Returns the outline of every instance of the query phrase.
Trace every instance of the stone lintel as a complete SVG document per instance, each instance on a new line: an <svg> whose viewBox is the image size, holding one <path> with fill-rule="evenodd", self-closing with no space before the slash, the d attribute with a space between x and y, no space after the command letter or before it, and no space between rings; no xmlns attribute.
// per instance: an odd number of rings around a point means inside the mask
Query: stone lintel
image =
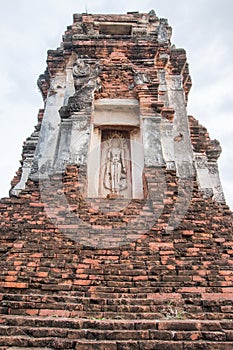
<svg viewBox="0 0 233 350"><path fill-rule="evenodd" d="M95 101L94 110L93 121L94 127L98 127L101 128L109 126L114 127L114 126L127 127L139 127L140 123L139 104L138 100L130 99L103 99Z"/></svg>

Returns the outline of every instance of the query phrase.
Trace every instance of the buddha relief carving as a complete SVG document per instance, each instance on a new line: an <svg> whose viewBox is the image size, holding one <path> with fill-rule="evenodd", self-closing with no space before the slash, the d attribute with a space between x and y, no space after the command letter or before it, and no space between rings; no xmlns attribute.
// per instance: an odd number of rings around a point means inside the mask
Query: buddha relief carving
<svg viewBox="0 0 233 350"><path fill-rule="evenodd" d="M103 131L102 137L101 158L100 186L101 196L112 198L129 198L131 195L131 171L130 148L128 134L127 132L117 131L115 132Z"/></svg>
<svg viewBox="0 0 233 350"><path fill-rule="evenodd" d="M124 154L124 150L121 138L114 137L109 140L109 147L107 155L104 178L104 187L110 190L111 192L119 195L121 191L127 188L126 170L125 163Z"/></svg>

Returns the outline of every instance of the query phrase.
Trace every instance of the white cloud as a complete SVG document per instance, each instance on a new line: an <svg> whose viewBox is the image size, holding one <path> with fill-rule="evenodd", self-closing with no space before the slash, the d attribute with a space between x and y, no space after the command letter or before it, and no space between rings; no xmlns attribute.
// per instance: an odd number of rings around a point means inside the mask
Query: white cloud
<svg viewBox="0 0 233 350"><path fill-rule="evenodd" d="M219 163L221 171L221 177L228 202L233 209L232 191L233 185L233 153L232 148L233 118L231 109L233 85L232 35L233 29L233 22L231 18L233 10L233 0L224 0L224 4L218 0L197 0L193 1L181 0L134 1L112 0L87 0L81 3L76 0L44 0L33 2L26 0L11 0L1 5L0 20L1 45L0 66L1 83L0 88L0 152L1 157L0 172L0 196L7 195L9 187L9 183L18 167L22 143L31 133L36 123L37 112L43 105L36 84L37 77L46 69L46 51L58 47L66 27L72 23L72 17L73 13L85 12L85 6L92 13L124 13L128 11L134 11L147 12L154 7L157 14L161 17L167 18L173 29L172 41L178 47L183 47L187 52L193 84L189 100L189 113L194 115L208 130L212 138L216 138L221 141L223 152Z"/></svg>

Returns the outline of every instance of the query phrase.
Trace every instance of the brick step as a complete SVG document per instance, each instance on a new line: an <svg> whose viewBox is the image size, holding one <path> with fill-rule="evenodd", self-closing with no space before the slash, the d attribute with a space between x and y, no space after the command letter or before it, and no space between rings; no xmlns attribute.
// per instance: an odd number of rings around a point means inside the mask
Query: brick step
<svg viewBox="0 0 233 350"><path fill-rule="evenodd" d="M174 345L174 342L163 342L166 346L167 347L163 346L163 344L161 348L161 343L156 341L116 341L117 342L109 341L90 341L80 340L82 341L77 341L76 344L75 350L132 350L139 350L143 349L150 350L183 350L183 343L181 342L176 342Z"/></svg>
<svg viewBox="0 0 233 350"><path fill-rule="evenodd" d="M67 279L67 284L61 284L62 280L52 283L43 283L41 277L39 280L19 282L1 282L0 287L0 293L10 292L15 289L21 290L25 290L36 285L39 290L52 293L57 293L58 295L67 294L67 291L73 291L73 293L81 293L84 297L88 293L90 288L96 287L96 280L100 284L101 282L101 289L96 288L96 291L105 293L112 292L113 288L115 293L124 294L130 293L131 294L143 294L154 293L155 289L159 293L167 293L169 290L174 293L185 293L186 289L190 293L195 293L199 290L203 293L220 292L226 291L231 288L230 282L225 282L221 281L220 283L210 283L206 286L195 287L196 282L192 281L188 281L186 276L183 281L176 281L177 276L173 282L170 278L166 282L159 280L154 280L158 277L138 276L133 277L132 281L123 281L119 276L114 280L102 280L98 277L94 276L87 276L85 275L75 279L72 284Z"/></svg>
<svg viewBox="0 0 233 350"><path fill-rule="evenodd" d="M143 281L141 282L137 282L137 286L132 286L129 288L124 288L113 285L99 287L97 286L89 286L89 291L86 291L86 297L93 293L101 295L104 294L112 294L114 289L114 293L121 295L123 294L127 295L140 295L139 298L143 298L142 295L155 294L171 294L178 295L185 294L189 295L193 294L197 295L208 294L212 295L216 294L220 295L221 294L223 298L225 298L225 294L232 297L233 295L231 287L228 289L231 289L231 293L226 290L229 288L225 288L225 292L223 287L216 287L214 291L212 291L213 287L198 287L190 286L184 287L184 283L182 287L174 288L168 283L164 286L160 283L158 283L158 286L151 286L147 287Z"/></svg>
<svg viewBox="0 0 233 350"><path fill-rule="evenodd" d="M17 336L26 336L34 338L50 338L50 337L74 339L99 340L138 340L142 339L147 340L152 340L157 338L155 337L165 337L165 339L173 339L174 337L172 332L152 330L151 329L143 330L100 330L96 329L80 330L53 328L46 328L18 327L0 326L0 334L2 338L6 337ZM194 332L190 332L190 336L197 333ZM159 336L155 333L159 333Z"/></svg>
<svg viewBox="0 0 233 350"><path fill-rule="evenodd" d="M96 287L93 288L88 285L83 292L77 291L79 290L73 291L67 291L69 292L63 290L55 291L47 289L48 290L38 290L30 290L30 294L25 293L25 289L20 290L14 289L0 289L0 302L4 296L5 299L7 299L7 295L13 295L17 296L18 300L24 300L23 298L27 297L33 298L33 297L37 298L41 298L48 297L54 298L55 301L64 302L80 299L93 297L94 298L108 299L117 298L147 299L150 295L154 295L154 287L149 293L145 292L133 292L128 288L118 289L117 293L116 288L112 287L107 287L100 291L95 289ZM179 293L171 293L173 294L179 296ZM15 293L11 292L15 291ZM81 287L78 288L81 289Z"/></svg>
<svg viewBox="0 0 233 350"><path fill-rule="evenodd" d="M150 281L155 283L157 282L165 284L169 283L174 283L179 286L183 282L187 282L195 284L195 278L199 274L194 270L182 270L177 273L175 269L169 270L162 266L158 266L158 261L151 263L157 268L151 268L145 267L141 270L134 269L130 270L125 270L120 268L117 264L112 268L86 268L81 268L76 271L78 272L71 272L67 271L67 276L64 278L74 280L80 278L79 276L85 275L87 280L90 275L94 280L96 276L97 278L103 282L115 281L120 282L129 282L131 283L138 280L138 279ZM209 273L209 280L213 285L217 286L219 281L224 281L223 276L219 276L219 268L218 271L211 271L213 274ZM40 277L40 272L33 271L27 275L33 280L41 281ZM63 283L59 281L64 281L61 275L57 275L56 280L61 283ZM48 274L49 277L51 272L44 269L43 268L43 272ZM230 267L226 267L226 271L230 271ZM50 277L54 278L54 274ZM148 258L145 255L144 259Z"/></svg>
<svg viewBox="0 0 233 350"><path fill-rule="evenodd" d="M0 350L21 350L25 349L32 350L51 350L58 349L67 350L71 349L80 350L145 350L143 349L150 350L203 350L231 350L233 347L233 342L229 341L229 342L191 341L176 341L154 340L150 341L146 340L140 341L104 341L78 340L69 344L68 348L61 347L67 342L62 342L57 339L52 339L46 341L51 343L53 347L32 347L27 344L25 340L21 340L21 346L0 346ZM42 344L44 340L39 340ZM20 339L17 341L20 342Z"/></svg>
<svg viewBox="0 0 233 350"><path fill-rule="evenodd" d="M58 302L73 303L77 303L82 302L86 300L113 300L122 302L131 300L131 303L135 304L140 303L144 300L146 303L151 301L161 303L161 301L175 301L179 302L183 300L189 303L195 303L200 304L202 301L206 303L229 303L229 305L232 305L233 293L186 293L156 293L158 292L150 293L141 293L136 295L133 293L114 293L114 289L111 289L111 292L100 292L95 288L91 288L87 294L89 296L80 296L78 292L78 294L70 292L67 295L66 293L62 294L52 293L48 292L43 294L33 293L9 293L0 293L0 301L6 302L9 301L27 302L44 303L54 303Z"/></svg>
<svg viewBox="0 0 233 350"><path fill-rule="evenodd" d="M222 319L226 318L229 319L233 318L233 312L224 313L220 311L218 312L203 312L202 308L189 310L180 306L170 306L166 305L158 307L148 306L136 306L124 305L116 307L111 305L98 307L99 308L93 307L96 305L90 305L82 310L80 310L81 304L77 309L77 305L75 305L72 310L72 305L67 305L67 309L63 308L55 309L57 308L43 308L39 309L33 308L21 308L10 308L6 310L5 314L14 315L32 315L37 316L68 317L91 318L91 317L98 318L104 318L139 319L143 318L148 319L175 318L180 318L178 319L186 318L190 319L194 318L201 319Z"/></svg>
<svg viewBox="0 0 233 350"><path fill-rule="evenodd" d="M107 341L77 341L75 350L169 350L228 350L232 350L233 342L205 342L201 341L193 342L186 341L182 342L166 341L119 341L115 342Z"/></svg>
<svg viewBox="0 0 233 350"><path fill-rule="evenodd" d="M230 301L233 297L233 293L203 293L197 292L189 293L191 292L179 293L158 293L160 292L133 294L128 291L127 293L115 293L113 288L109 291L106 292L97 290L91 287L87 293L86 291L87 296L80 296L79 293L73 292L59 294L48 291L42 294L37 292L33 293L28 293L24 291L17 292L13 293L9 291L9 292L0 293L0 300L30 301L37 302L69 302L73 303L92 298L93 299L135 299L145 300L150 299L161 301L162 300L193 300L198 301L202 300L219 302Z"/></svg>
<svg viewBox="0 0 233 350"><path fill-rule="evenodd" d="M168 283L162 285L160 282L158 286L153 285L153 283L148 287L146 281L142 281L134 282L127 284L115 281L111 282L105 284L100 292L97 288L98 294L112 294L112 293L120 295L118 296L129 295L133 295L134 297L143 298L148 294L153 293L156 289L158 293L166 293L168 288L172 290L172 286ZM84 296L89 297L90 295L89 289L92 287L95 281L86 279L82 279L78 281L72 287L73 291L71 291L71 286L67 284L65 287L61 286L58 284L50 284L52 285L45 284L39 285L37 289L44 291L44 294L49 293L53 293L57 295L67 295L69 290L69 295L74 295L79 294L80 297ZM16 289L24 291L28 287L27 283L17 283L7 282L4 284L5 288L0 288L0 293L4 294L13 292L12 290Z"/></svg>
<svg viewBox="0 0 233 350"><path fill-rule="evenodd" d="M85 338L87 334L87 330L81 330L79 329L75 330L67 328L49 327L37 327L23 326L19 327L15 326L6 326L0 325L0 338L6 336L26 336L36 338L45 338L49 337L64 338L74 338L74 333L77 339ZM104 332L106 331L101 331Z"/></svg>
<svg viewBox="0 0 233 350"><path fill-rule="evenodd" d="M93 299L93 302L101 301L101 303L108 304L110 300L114 300L114 302L122 304L126 303L127 305L129 302L133 305L141 304L142 302L148 305L153 301L155 304L156 302L160 303L165 300L169 301L172 300L179 302L181 301L181 294L169 293L160 294L158 293L148 293L150 294L142 293L138 295L142 297L135 298L135 294L125 293L127 294L115 293L105 293L92 291L94 292L88 292L89 296L81 297L70 294L65 295L49 294L51 293L43 294L36 294L19 293L21 294L13 293L0 293L0 301L5 302L20 302L43 303L86 303ZM231 298L225 298L224 301Z"/></svg>
<svg viewBox="0 0 233 350"><path fill-rule="evenodd" d="M103 292L107 292L107 288L115 288L115 292L120 293L124 292L137 293L153 293L155 289L162 293L166 293L167 290L172 290L177 293L186 286L190 289L196 290L196 281L188 281L186 276L183 280L178 281L176 277L172 281L169 277L166 282L156 277L140 276L135 276L131 281L124 281L119 276L114 280L104 280L97 276L88 276L84 275L74 279L67 279L67 283L63 287L60 283L65 281L59 280L55 283L49 284L42 282L42 279L32 281L32 279L24 281L24 283L18 282L6 282L1 283L2 286L11 288L12 290L16 285L16 288L26 288L34 285L38 285L38 289L49 291L57 291L60 293L70 290L78 291L83 290L85 293L90 287L95 286L97 281L106 290ZM205 280L204 283L199 289L208 292L221 292L225 288L231 287L231 282L227 281L219 281L219 283L213 283L209 282L208 285ZM2 288L0 292L5 292Z"/></svg>
<svg viewBox="0 0 233 350"><path fill-rule="evenodd" d="M151 320L144 319L138 320L106 319L99 319L72 318L62 317L43 317L39 316L35 317L31 316L1 315L0 322L0 326L31 327L48 327L59 328L82 329L90 329L111 330L122 329L126 330L153 329L188 331L196 330L207 331L215 330L220 331L224 329L233 331L233 320L229 320L225 319L221 320L201 320L197 319L187 320L170 320L166 319L160 320L155 319Z"/></svg>
<svg viewBox="0 0 233 350"><path fill-rule="evenodd" d="M57 298L33 296L31 297L33 301L23 301L26 300L30 300L30 296L15 295L3 296L2 305L0 310L2 314L19 314L48 316L51 315L75 317L84 317L81 315L90 312L103 313L114 312L119 314L130 313L159 313L163 316L156 315L160 318L167 315L173 315L175 311L179 311L188 317L199 317L198 313L205 314L209 314L213 313L215 318L215 314L228 314L227 318L231 318L233 311L232 300L225 299L219 300L204 300L196 299L192 300L168 299L163 298L161 299L152 298L144 299L121 298L117 299L100 299L94 298L72 299L77 303L61 302L55 302ZM10 300L12 299L16 299L18 301Z"/></svg>
<svg viewBox="0 0 233 350"><path fill-rule="evenodd" d="M102 293L98 298L98 294L95 298L95 293L89 293L93 296L89 297L79 297L67 295L63 295L37 294L8 294L0 294L0 300L4 303L19 302L17 303L25 302L39 304L46 304L63 303L78 304L99 303L103 305L111 304L120 305L129 305L127 304L136 305L150 305L151 303L156 304L161 304L161 301L172 301L179 303L181 302L181 296L178 294L169 294L165 295L153 294L143 294L144 298L134 298L134 295L128 294L121 296L117 293L114 299L114 293L104 294L109 298L102 298Z"/></svg>
<svg viewBox="0 0 233 350"><path fill-rule="evenodd" d="M0 326L0 334L1 338L15 336L25 336L33 338L49 338L53 337L58 338L63 338L77 340L95 340L99 341L108 340L168 340L179 341L187 340L220 341L227 341L233 340L232 331L227 330L203 331L197 329L189 330L183 331L178 329L174 330L171 329L167 330L151 328L141 327L146 329L140 329L140 324L138 329L121 329L117 330L113 329L104 330L96 329L77 329L48 327L32 327L28 326L26 327Z"/></svg>
<svg viewBox="0 0 233 350"><path fill-rule="evenodd" d="M155 294L146 299L121 298L111 299L103 299L95 297L91 298L82 298L39 295L15 294L0 295L0 299L2 299L2 306L0 310L2 314L17 314L49 316L78 317L93 317L93 315L98 315L98 317L109 317L108 313L112 314L116 313L127 318L130 313L136 313L136 319L140 314L147 318L155 317L159 318L164 317L176 317L179 313L181 317L195 318L219 319L232 317L233 312L232 299L229 299L229 296L218 300L196 298L178 299L175 294L171 294L163 295Z"/></svg>
<svg viewBox="0 0 233 350"><path fill-rule="evenodd" d="M21 350L26 348L24 347L13 347L15 346L11 347L6 346L2 347L0 345L0 350ZM51 348L46 347L40 348L42 347L27 347L28 350L54 350ZM62 349L65 350L69 350L67 349Z"/></svg>
<svg viewBox="0 0 233 350"><path fill-rule="evenodd" d="M132 320L110 319L106 319L106 320L94 318L93 319L79 318L57 317L45 317L39 316L35 317L31 316L5 315L0 315L0 324L2 325L20 327L50 327L59 328L82 329L96 329L96 328L104 330L111 329L125 329L127 330L138 329L142 326L143 327L152 327L154 330L156 327L157 321L143 320Z"/></svg>
<svg viewBox="0 0 233 350"><path fill-rule="evenodd" d="M13 347L20 347L24 349L30 347L37 347L57 349L74 349L75 347L75 342L73 339L55 338L57 337L48 338L50 337L44 338L36 338L28 336L14 336L10 335L12 336L1 336L0 339L0 346L7 346L11 349Z"/></svg>
<svg viewBox="0 0 233 350"><path fill-rule="evenodd" d="M168 291L167 288L147 288L143 285L136 288L120 288L112 286L111 287L101 286L78 286L74 288L77 290L71 290L71 286L67 285L64 288L54 284L52 285L45 285L38 289L30 289L30 296L36 295L56 297L81 298L87 297L90 298L113 299L126 298L142 299L151 298L162 298L166 299L185 298L200 299L214 299L212 300L224 299L233 300L233 293L226 288L223 294L222 289L218 292L204 291L206 289L189 287L190 288L180 288L178 292L172 291ZM17 287L11 288L0 288L0 301L2 295L12 294L23 295L25 294L26 289L21 289Z"/></svg>
<svg viewBox="0 0 233 350"><path fill-rule="evenodd" d="M143 299L121 298L117 299L85 298L72 303L68 302L53 302L50 298L41 303L39 299L38 302L34 301L36 299L32 297L32 301L17 301L10 299L1 301L1 305L2 313L7 313L7 310L15 310L26 309L31 310L35 309L40 310L47 309L56 310L79 311L88 311L92 310L101 311L126 311L130 309L137 311L148 312L161 310L161 307L184 307L186 301L180 300L174 300L169 299L165 300L149 299ZM200 304L196 303L190 305L188 302L187 307L200 308ZM219 305L228 308L228 312L230 312L231 305L224 303ZM217 307L216 305L214 311L217 311ZM210 304L208 310L210 310L211 306Z"/></svg>
<svg viewBox="0 0 233 350"><path fill-rule="evenodd" d="M49 349L89 349L138 349L160 349L187 349L230 350L233 343L233 320L212 321L194 320L119 320L76 319L47 317L36 317L2 316L0 330L0 346L5 350L3 346L24 348L37 347L42 347Z"/></svg>
<svg viewBox="0 0 233 350"><path fill-rule="evenodd" d="M82 318L91 319L89 318L98 319L128 319L126 320L134 319L132 320L141 319L158 319L165 318L165 315L161 313L143 312L145 313L139 312L122 312L120 313L116 312L112 312L84 311L80 312L76 311L56 310L50 310L42 309L41 311L37 310L33 310L33 312L27 309L21 310L16 311L12 310L10 311L9 315L15 316L19 315L20 316L27 316L29 315L45 317L59 317L76 318L74 317ZM174 316L174 318L181 318L178 316ZM211 317L214 318L216 317Z"/></svg>
<svg viewBox="0 0 233 350"><path fill-rule="evenodd" d="M40 327L34 328L29 326L25 327L0 326L0 345L27 345L30 338L30 344L34 344L37 343L39 338L44 345L47 337L47 346L54 346L54 342L52 338L56 340L56 344L61 344L58 339L63 338L67 340L80 340L85 342L100 341L143 341L158 341L158 340L179 342L180 341L203 341L224 342L233 340L232 331L222 329L217 323L201 324L196 323L185 324L181 322L176 324L167 322L161 322L161 324L154 324L154 327L148 328L152 325L144 324L146 323L137 324L136 329L121 329L117 330L113 329L102 330L93 328L87 329L51 328ZM71 344L67 342L68 348ZM123 327L127 324L123 323Z"/></svg>
<svg viewBox="0 0 233 350"><path fill-rule="evenodd" d="M14 296L20 299L17 300L21 300L20 298L30 297L41 298L46 297L59 298L59 301L62 301L62 298L79 298L80 299L85 297L87 292L86 287L84 288L80 288L80 290L71 291L69 287L69 290L60 290L59 291L58 286L54 285L54 290L50 289L51 290L35 289L34 289L30 287L30 289L10 288L1 288L0 286L0 299L1 301L3 297L7 299L7 295Z"/></svg>
<svg viewBox="0 0 233 350"><path fill-rule="evenodd" d="M75 317L85 318L106 319L124 319L131 320L129 319L135 320L146 319L150 320L159 319L193 319L195 318L201 320L214 320L233 319L233 313L229 314L217 313L206 313L200 312L199 314L193 313L187 313L179 310L175 310L166 312L166 310L162 312L120 312L103 312L89 311L79 312L75 314ZM50 316L50 313L47 314Z"/></svg>
<svg viewBox="0 0 233 350"><path fill-rule="evenodd" d="M92 290L86 293L85 297L93 299L157 299L159 302L172 300L173 301L178 300L182 301L183 300L187 303L191 303L195 302L197 304L201 302L212 303L216 303L220 302L222 303L226 302L230 303L233 299L233 293L212 293L200 292L194 288L192 293L190 289L184 289L184 293L183 291L179 293L173 292L161 292L154 288L149 291L146 291L145 288L140 289L145 291L145 293L135 292L135 290L130 289L130 291L120 292L111 292L107 291Z"/></svg>

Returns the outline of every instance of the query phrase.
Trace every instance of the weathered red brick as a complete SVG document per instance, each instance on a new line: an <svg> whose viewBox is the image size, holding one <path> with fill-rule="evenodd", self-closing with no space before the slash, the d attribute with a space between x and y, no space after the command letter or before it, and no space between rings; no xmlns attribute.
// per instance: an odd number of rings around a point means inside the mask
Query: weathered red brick
<svg viewBox="0 0 233 350"><path fill-rule="evenodd" d="M16 282L0 282L0 286L3 286L5 288L26 289L28 288L28 283Z"/></svg>

